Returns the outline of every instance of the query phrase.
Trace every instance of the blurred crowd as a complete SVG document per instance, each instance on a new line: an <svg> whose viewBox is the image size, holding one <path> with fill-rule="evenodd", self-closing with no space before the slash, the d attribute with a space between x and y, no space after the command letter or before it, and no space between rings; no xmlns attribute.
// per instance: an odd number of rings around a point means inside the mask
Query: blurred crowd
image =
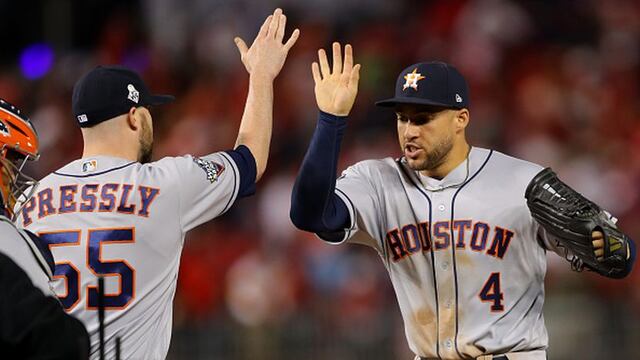
<svg viewBox="0 0 640 360"><path fill-rule="evenodd" d="M410 359L397 304L384 268L373 250L356 246L331 246L294 228L288 217L291 187L317 119L310 67L319 47L328 47L333 40L353 44L356 61L362 64L360 89L342 148L340 170L361 159L400 156L393 112L373 107L375 101L392 95L396 76L406 66L423 60L443 60L454 64L466 76L471 88L471 123L468 134L474 146L488 147L554 168L564 180L614 214L627 234L640 240L640 62L640 4L636 1L574 1L452 0L446 1L332 0L188 0L93 1L43 0L34 20L42 22L30 37L23 36L21 46L37 43L52 47L52 65L42 76L30 76L19 60L19 48L0 56L0 96L22 107L33 119L41 139L42 159L29 169L38 179L81 155L82 139L70 111L72 83L97 64L118 63L139 70L154 92L175 94L177 102L154 110L155 158L189 153L198 155L233 147L246 97L248 78L232 39L237 34L250 43L264 18L278 5L288 16L288 33L297 27L302 33L276 82L274 129L269 165L254 197L241 200L228 214L189 233L183 253L175 305L174 334L169 359ZM551 338L550 359L632 359L640 350L640 289L637 269L628 279L617 281L571 272L567 261L550 254L545 315ZM16 5L6 0L0 2L0 10ZM0 11L0 19L13 15Z"/></svg>

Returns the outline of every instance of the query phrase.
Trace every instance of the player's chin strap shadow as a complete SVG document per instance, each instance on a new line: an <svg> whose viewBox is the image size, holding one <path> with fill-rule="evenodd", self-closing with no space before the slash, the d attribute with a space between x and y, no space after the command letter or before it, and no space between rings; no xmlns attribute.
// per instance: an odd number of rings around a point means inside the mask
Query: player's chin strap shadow
<svg viewBox="0 0 640 360"><path fill-rule="evenodd" d="M105 341L104 337L105 331L105 313L104 276L98 276L98 284L97 288L98 294L98 307L99 329L99 360L105 360ZM121 340L119 336L116 336L115 353L115 359L120 360L120 352Z"/></svg>

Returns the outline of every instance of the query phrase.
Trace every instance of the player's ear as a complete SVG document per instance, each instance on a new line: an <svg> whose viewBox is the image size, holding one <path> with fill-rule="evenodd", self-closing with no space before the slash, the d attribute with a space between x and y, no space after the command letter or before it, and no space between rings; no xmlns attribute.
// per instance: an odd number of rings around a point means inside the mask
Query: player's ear
<svg viewBox="0 0 640 360"><path fill-rule="evenodd" d="M140 122L141 120L136 107L131 107L128 112L127 115L127 124L130 129L135 131L136 130L141 126Z"/></svg>
<svg viewBox="0 0 640 360"><path fill-rule="evenodd" d="M458 130L462 130L466 128L468 124L470 119L470 115L468 109L464 108L462 109L457 111L456 117L455 119L456 127Z"/></svg>

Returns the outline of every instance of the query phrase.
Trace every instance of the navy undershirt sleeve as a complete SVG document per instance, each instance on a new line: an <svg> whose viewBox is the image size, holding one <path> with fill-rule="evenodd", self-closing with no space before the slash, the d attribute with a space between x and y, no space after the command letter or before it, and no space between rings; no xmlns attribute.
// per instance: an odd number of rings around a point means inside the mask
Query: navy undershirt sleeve
<svg viewBox="0 0 640 360"><path fill-rule="evenodd" d="M350 216L346 205L335 193L337 166L341 142L347 123L347 118L320 112L319 119L308 149L301 166L293 188L291 202L290 217L294 225L301 230L318 233L326 240L333 241L340 241L342 236L330 236L341 234L350 224Z"/></svg>
<svg viewBox="0 0 640 360"><path fill-rule="evenodd" d="M233 160L238 168L239 174L240 175L239 184L238 198L246 197L255 194L256 188L256 181L257 171L255 159L248 147L243 144L232 150L225 151Z"/></svg>

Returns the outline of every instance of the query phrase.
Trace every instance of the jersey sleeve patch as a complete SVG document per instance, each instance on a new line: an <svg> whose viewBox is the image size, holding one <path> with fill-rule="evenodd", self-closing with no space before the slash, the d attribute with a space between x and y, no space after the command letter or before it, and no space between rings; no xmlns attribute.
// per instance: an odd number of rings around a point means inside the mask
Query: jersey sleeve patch
<svg viewBox="0 0 640 360"><path fill-rule="evenodd" d="M215 183L225 170L224 165L215 162L210 160L203 159L199 157L191 157L195 163L205 172L207 179L211 184Z"/></svg>

